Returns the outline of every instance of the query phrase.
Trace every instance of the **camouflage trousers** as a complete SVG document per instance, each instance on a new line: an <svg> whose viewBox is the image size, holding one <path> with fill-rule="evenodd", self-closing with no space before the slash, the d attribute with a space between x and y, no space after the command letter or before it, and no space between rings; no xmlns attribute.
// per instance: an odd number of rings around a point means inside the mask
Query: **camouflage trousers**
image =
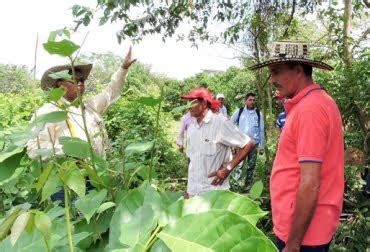
<svg viewBox="0 0 370 252"><path fill-rule="evenodd" d="M230 184L232 191L241 191L248 190L252 184L253 180L253 176L256 165L257 157L257 147L254 147L241 163L235 168L231 175L230 180Z"/></svg>

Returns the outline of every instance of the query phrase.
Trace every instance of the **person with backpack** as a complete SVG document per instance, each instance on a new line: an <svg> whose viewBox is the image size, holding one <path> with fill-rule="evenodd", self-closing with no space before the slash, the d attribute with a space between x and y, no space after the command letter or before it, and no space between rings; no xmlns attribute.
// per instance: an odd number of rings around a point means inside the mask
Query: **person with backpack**
<svg viewBox="0 0 370 252"><path fill-rule="evenodd" d="M251 92L245 95L245 106L241 107L235 111L230 120L239 128L239 130L243 133L249 137L255 142L255 146L246 157L240 168L236 169L233 178L234 181L239 187L242 181L242 176L245 179L244 184L245 187L244 190L249 190L253 180L253 174L256 166L257 156L257 144L261 155L264 153L264 146L265 142L264 133L264 124L263 115L260 111L256 105L256 95Z"/></svg>

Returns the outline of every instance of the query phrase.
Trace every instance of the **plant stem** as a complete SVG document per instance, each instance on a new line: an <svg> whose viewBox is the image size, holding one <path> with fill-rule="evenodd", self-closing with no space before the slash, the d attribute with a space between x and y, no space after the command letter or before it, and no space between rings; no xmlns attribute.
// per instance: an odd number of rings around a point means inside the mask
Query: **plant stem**
<svg viewBox="0 0 370 252"><path fill-rule="evenodd" d="M157 233L160 231L161 226L159 225L158 224L156 228L153 232L151 236L147 242L144 247L144 251L148 251L153 244L156 241L157 237L156 238Z"/></svg>
<svg viewBox="0 0 370 252"><path fill-rule="evenodd" d="M151 153L151 159L149 173L148 178L150 184L151 179L151 175L154 164L153 162L154 160L155 150L157 139L158 131L159 127L159 123L160 113L162 105L163 95L164 88L161 84L160 89L160 102L158 106L156 117L156 124L154 134L154 141Z"/></svg>
<svg viewBox="0 0 370 252"><path fill-rule="evenodd" d="M65 207L66 217L67 231L69 246L69 251L72 252L74 251L72 236L72 228L70 220L70 203L69 193L68 189L66 185L63 185L65 197Z"/></svg>

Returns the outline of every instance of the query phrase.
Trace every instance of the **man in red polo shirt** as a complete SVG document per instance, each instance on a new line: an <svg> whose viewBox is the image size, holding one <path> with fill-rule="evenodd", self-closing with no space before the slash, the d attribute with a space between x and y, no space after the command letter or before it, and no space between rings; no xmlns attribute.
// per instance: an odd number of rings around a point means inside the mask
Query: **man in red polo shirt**
<svg viewBox="0 0 370 252"><path fill-rule="evenodd" d="M268 65L271 76L271 83L287 100L284 105L287 114L287 118L281 134L270 180L270 188L272 212L274 231L278 239L276 244L280 251L288 252L295 251L328 251L333 236L339 224L339 219L342 209L344 185L344 149L341 116L335 101L312 80L312 67L328 70L332 70L332 67L322 62L312 60L308 58L308 45L301 42L274 42L272 51L275 56L265 62L251 67L252 71Z"/></svg>

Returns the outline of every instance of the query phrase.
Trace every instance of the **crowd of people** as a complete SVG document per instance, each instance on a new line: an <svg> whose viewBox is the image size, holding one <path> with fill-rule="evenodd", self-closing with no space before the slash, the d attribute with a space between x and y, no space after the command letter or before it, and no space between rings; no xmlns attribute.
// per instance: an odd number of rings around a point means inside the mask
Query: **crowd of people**
<svg viewBox="0 0 370 252"><path fill-rule="evenodd" d="M344 186L344 150L341 115L335 102L312 78L312 69L333 70L330 65L309 58L307 43L285 41L272 43L272 56L268 61L252 66L249 70L257 70L263 67L268 67L270 74L270 83L277 91L274 96L282 110L275 124L281 132L277 150L270 177L270 189L273 229L276 236L276 245L280 251L328 251L331 240L339 224L339 219L342 209ZM214 190L226 190L230 188L230 179L232 189L248 191L252 183L258 153L263 154L265 146L263 113L256 106L256 95L250 92L245 95L244 104L229 117L225 104L226 97L220 93L214 97L207 88L198 88L181 96L181 99L189 102L189 112L182 117L180 130L177 142L180 151L185 153L188 163L188 184L184 195L186 199ZM46 104L35 113L39 115L54 111L62 110L63 104L68 108L68 120L56 123L48 123L36 138L29 141L27 151L30 157L35 159L40 157L40 150L52 150L53 155L64 155L62 146L59 142L59 136L76 137L86 141L89 137L95 152L104 158L108 144L102 116L119 97L129 68L134 61L130 50L123 63L112 77L110 85L99 94L79 104L73 102L84 93L84 83L93 65L78 65L73 69L69 66L57 66L46 71L41 81L43 89L48 90L55 87L63 87L67 92L58 102ZM77 85L70 80L50 78L50 74L63 70L76 73ZM51 156L42 156L45 160Z"/></svg>

